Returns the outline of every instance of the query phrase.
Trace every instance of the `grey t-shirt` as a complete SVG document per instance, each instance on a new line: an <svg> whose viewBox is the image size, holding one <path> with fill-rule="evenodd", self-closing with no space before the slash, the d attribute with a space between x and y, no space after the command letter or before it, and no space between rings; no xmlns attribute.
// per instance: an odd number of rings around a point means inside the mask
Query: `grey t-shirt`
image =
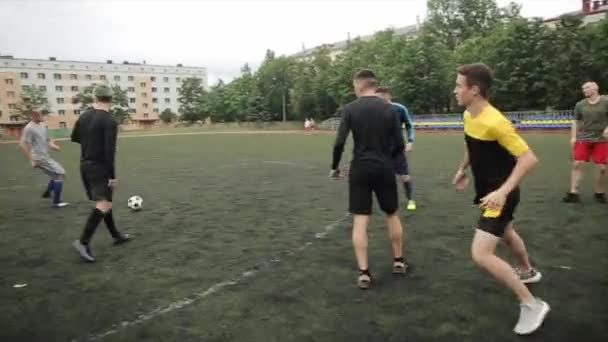
<svg viewBox="0 0 608 342"><path fill-rule="evenodd" d="M49 141L47 127L33 122L30 122L25 126L22 137L22 141L30 145L31 145L31 155L34 160L44 160L50 158L48 147L48 143Z"/></svg>

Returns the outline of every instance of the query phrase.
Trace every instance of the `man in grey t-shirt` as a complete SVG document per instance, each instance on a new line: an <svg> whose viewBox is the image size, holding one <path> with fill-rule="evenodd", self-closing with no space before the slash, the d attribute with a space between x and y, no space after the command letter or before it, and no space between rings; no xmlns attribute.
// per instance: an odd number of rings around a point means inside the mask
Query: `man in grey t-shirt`
<svg viewBox="0 0 608 342"><path fill-rule="evenodd" d="M65 172L64 168L56 161L51 158L48 150L49 146L55 150L60 150L59 146L49 139L48 134L47 127L42 124L43 120L42 114L37 111L32 111L32 120L25 126L20 143L21 148L30 161L33 168L38 168L51 178L48 184L47 189L41 197L48 198L53 194L53 199L52 201L53 207L60 208L70 204L61 201L61 196Z"/></svg>

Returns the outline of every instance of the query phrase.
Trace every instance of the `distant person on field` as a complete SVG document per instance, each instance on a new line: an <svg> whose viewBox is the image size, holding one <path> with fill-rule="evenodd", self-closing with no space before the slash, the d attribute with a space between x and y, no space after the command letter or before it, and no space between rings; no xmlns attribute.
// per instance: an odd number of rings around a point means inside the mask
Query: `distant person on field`
<svg viewBox="0 0 608 342"><path fill-rule="evenodd" d="M21 149L31 163L32 167L40 170L50 178L47 188L42 195L43 198L48 198L52 196L52 207L59 208L70 205L61 200L65 170L58 162L51 158L49 151L49 147L59 152L60 148L54 141L49 139L48 128L43 124L44 118L41 112L34 110L31 113L31 120L24 128L20 144Z"/></svg>
<svg viewBox="0 0 608 342"><path fill-rule="evenodd" d="M579 189L580 183L583 177L584 167L587 162L592 161L596 165L595 190L594 199L600 203L607 203L605 190L607 178L606 173L606 166L608 162L608 96L599 96L599 86L594 82L587 82L582 87L585 98L577 103L574 110L575 114L575 120L572 126L570 143L573 149L573 159L574 159L572 171L570 189L563 201L567 203L580 203Z"/></svg>

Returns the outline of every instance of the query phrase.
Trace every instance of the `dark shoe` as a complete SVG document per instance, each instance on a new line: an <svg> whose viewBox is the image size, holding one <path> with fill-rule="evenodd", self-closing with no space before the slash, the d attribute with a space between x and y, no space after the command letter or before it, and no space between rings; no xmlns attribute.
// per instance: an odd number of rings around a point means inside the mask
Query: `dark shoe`
<svg viewBox="0 0 608 342"><path fill-rule="evenodd" d="M132 237L128 234L123 234L118 238L114 238L114 240L113 245L115 246L123 244L132 240Z"/></svg>
<svg viewBox="0 0 608 342"><path fill-rule="evenodd" d="M46 199L50 198L51 194L51 192L47 190L48 191L46 191L42 194L42 198Z"/></svg>
<svg viewBox="0 0 608 342"><path fill-rule="evenodd" d="M83 261L88 262L90 263L95 262L95 258L94 258L90 249L88 245L83 245L79 240L75 240L73 244L74 248L76 249L80 256Z"/></svg>
<svg viewBox="0 0 608 342"><path fill-rule="evenodd" d="M595 193L594 195L595 201L599 203L604 204L608 203L605 193Z"/></svg>
<svg viewBox="0 0 608 342"><path fill-rule="evenodd" d="M563 202L568 203L581 203L581 200L579 194L575 193L571 193L569 192L562 200Z"/></svg>

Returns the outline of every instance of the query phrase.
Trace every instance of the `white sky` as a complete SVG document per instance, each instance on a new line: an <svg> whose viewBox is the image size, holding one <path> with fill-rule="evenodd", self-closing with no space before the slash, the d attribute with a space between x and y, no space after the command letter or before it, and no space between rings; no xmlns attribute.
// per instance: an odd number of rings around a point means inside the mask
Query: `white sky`
<svg viewBox="0 0 608 342"><path fill-rule="evenodd" d="M391 26L397 27L415 24L417 15L425 18L426 0L285 0L247 1L227 0L221 1L201 0L195 1L147 0L116 1L104 0L0 0L0 53L29 58L47 58L52 55L60 59L99 61L110 59L121 62L125 60L140 62L144 60L149 64L182 64L207 67L211 85L219 78L228 80L237 75L241 66L246 62L255 67L261 62L267 48L274 50L277 55L294 53L302 49L302 43L308 48L346 39L348 31L353 36L369 34ZM581 8L581 0L515 0L523 5L523 16L550 17ZM497 0L501 6L510 0Z"/></svg>

